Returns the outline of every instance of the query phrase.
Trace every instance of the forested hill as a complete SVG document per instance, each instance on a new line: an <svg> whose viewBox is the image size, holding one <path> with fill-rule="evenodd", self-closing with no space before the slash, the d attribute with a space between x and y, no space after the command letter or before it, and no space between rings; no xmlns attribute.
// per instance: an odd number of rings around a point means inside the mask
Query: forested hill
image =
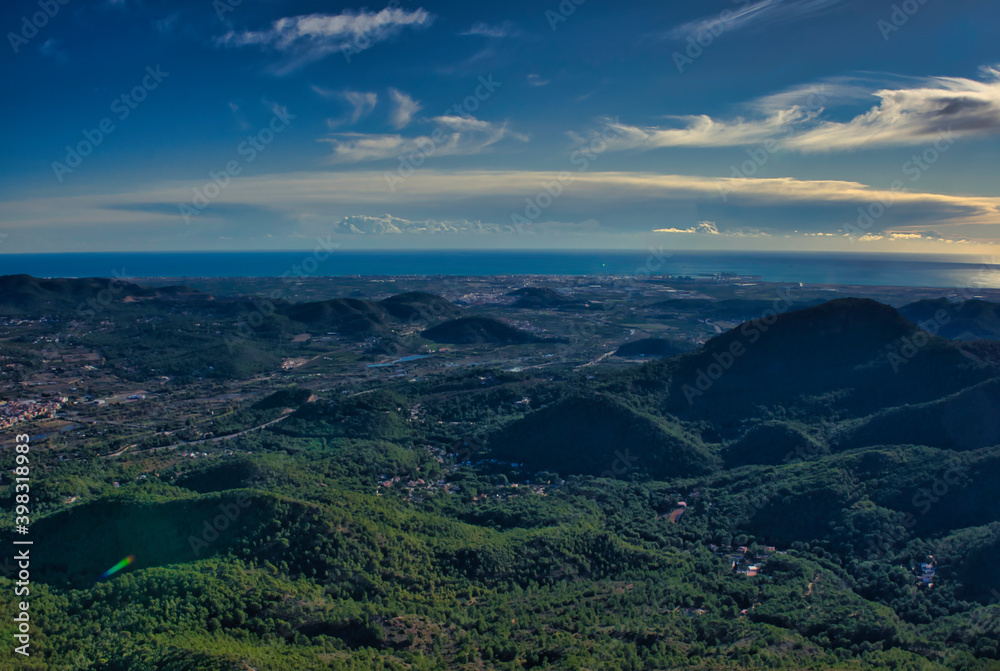
<svg viewBox="0 0 1000 671"><path fill-rule="evenodd" d="M691 350L637 364L601 341L597 357L559 362L577 343L553 341L520 327L526 313L557 319L564 306L514 307L518 322L463 321L474 311L426 294L402 293L395 299L327 299L286 305L247 343L256 347L311 325L324 336L319 363L376 342L383 327L424 344L441 335L447 353L471 352L476 361L400 376L397 357L349 378L325 377L309 366L240 380L225 388L217 379L165 381L173 404L109 422L106 405L83 427L92 440L72 447L33 428L31 608L35 653L22 667L62 671L553 669L557 670L758 669L984 671L1000 668L1000 381L995 343L933 336L884 303L846 298L746 321ZM202 296L154 298L108 308L109 339L138 304L200 311L215 302ZM0 604L15 612L13 570L0 577ZM198 393L224 396L227 406L197 416ZM131 555L133 564L96 584L97 576ZM11 507L16 493L9 473L0 488ZM486 336L532 337L530 342L487 342ZM537 356L530 365L511 365L503 356Z"/></svg>

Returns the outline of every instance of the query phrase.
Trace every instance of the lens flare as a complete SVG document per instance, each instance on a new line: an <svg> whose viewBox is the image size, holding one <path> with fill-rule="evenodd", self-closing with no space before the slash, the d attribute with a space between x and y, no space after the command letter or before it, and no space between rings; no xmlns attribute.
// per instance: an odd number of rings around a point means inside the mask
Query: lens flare
<svg viewBox="0 0 1000 671"><path fill-rule="evenodd" d="M95 582L98 582L110 576L133 563L135 559L134 555L129 555L100 575Z"/></svg>

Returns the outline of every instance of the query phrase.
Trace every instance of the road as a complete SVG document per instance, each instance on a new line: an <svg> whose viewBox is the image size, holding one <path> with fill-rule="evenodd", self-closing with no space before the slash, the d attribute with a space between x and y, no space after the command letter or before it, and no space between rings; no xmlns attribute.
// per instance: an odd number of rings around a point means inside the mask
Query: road
<svg viewBox="0 0 1000 671"><path fill-rule="evenodd" d="M132 454L136 454L166 450L171 450L186 446L191 446L224 441L239 437L258 430L264 429L285 419L291 415L294 411L293 409L288 409L279 417L262 424L236 433L210 438L201 439L164 446L149 448L142 450L133 451ZM130 448L135 446L130 445L114 453L101 456L102 459L115 457L125 453Z"/></svg>
<svg viewBox="0 0 1000 671"><path fill-rule="evenodd" d="M601 355L593 360L583 364L577 367L578 369L581 368L595 365L614 354L616 350L612 350L605 353Z"/></svg>

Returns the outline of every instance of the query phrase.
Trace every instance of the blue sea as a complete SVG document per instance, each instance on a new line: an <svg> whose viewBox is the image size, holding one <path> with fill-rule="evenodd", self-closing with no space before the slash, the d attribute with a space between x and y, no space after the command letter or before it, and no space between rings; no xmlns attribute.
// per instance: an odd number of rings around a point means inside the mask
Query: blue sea
<svg viewBox="0 0 1000 671"><path fill-rule="evenodd" d="M294 273L309 276L434 276L560 275L657 277L666 275L701 276L725 273L760 277L767 282L956 288L1000 288L1000 263L986 257L886 254L776 252L684 252L653 254L647 251L590 251L568 252L515 251L438 251L386 252L337 250L321 261L310 252L296 251L255 252L19 254L0 255L0 274L28 274L38 277L98 277L159 278L210 277L276 277Z"/></svg>

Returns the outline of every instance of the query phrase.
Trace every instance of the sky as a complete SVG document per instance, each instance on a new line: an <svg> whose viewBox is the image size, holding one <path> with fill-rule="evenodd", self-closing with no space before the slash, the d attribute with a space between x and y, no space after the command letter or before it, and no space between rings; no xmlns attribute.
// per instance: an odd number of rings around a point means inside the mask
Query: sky
<svg viewBox="0 0 1000 671"><path fill-rule="evenodd" d="M348 249L617 249L797 250L995 254L1000 238L1000 4L993 0L689 0L660 1L538 0L491 3L397 0L376 4L281 0L6 0L0 10L4 147L0 155L0 253L310 249L321 243Z"/></svg>

